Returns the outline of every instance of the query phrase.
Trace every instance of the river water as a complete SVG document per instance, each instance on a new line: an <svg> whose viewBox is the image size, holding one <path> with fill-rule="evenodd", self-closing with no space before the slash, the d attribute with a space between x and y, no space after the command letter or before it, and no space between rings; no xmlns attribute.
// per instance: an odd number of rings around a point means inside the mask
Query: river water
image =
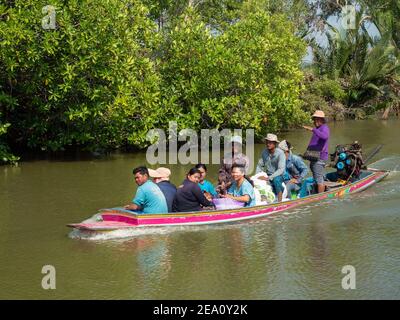
<svg viewBox="0 0 400 320"><path fill-rule="evenodd" d="M127 154L114 154L104 159L67 161L49 160L21 162L18 167L0 167L0 299L259 299L400 299L400 142L400 120L383 121L368 121L330 123L332 135L331 151L336 143L348 143L358 139L363 144L366 153L382 142L385 146L375 160L379 160L374 167L395 170L388 178L364 192L295 209L283 214L251 221L215 226L161 228L105 235L84 239L66 227L66 223L79 222L96 213L98 209L126 204L132 197L136 189L131 172L133 167L146 163L145 153ZM295 154L303 151L310 137L309 132L296 131L281 135L296 147ZM56 290L44 290L41 285L44 276L41 272L44 265L53 265L56 270ZM347 265L354 266L356 271L356 290L342 289L342 268ZM174 174L172 181L179 185L188 166L170 166ZM218 166L210 166L208 178L214 183ZM256 145L256 156L261 153L263 145Z"/></svg>

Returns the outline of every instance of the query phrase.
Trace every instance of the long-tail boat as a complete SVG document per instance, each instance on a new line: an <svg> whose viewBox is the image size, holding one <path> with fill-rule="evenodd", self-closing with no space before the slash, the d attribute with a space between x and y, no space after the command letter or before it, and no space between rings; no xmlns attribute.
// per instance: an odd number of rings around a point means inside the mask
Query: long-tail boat
<svg viewBox="0 0 400 320"><path fill-rule="evenodd" d="M329 199L342 197L353 193L360 192L377 183L386 177L390 171L369 168L362 171L358 180L344 185L337 184L329 186L328 191L322 193L310 195L303 198L265 205L224 210L202 211L196 212L152 214L137 214L122 208L104 209L99 212L96 221L84 222L76 224L69 224L68 226L76 229L93 232L99 232L110 231L129 228L139 228L161 226L173 226L196 225L226 223L248 219L257 219L268 215L277 214L295 207Z"/></svg>

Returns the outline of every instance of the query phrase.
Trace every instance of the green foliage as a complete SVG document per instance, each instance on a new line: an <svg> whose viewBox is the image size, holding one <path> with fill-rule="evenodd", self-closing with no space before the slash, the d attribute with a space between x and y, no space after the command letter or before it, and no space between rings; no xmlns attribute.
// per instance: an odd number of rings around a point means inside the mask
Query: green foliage
<svg viewBox="0 0 400 320"><path fill-rule="evenodd" d="M7 163L15 164L19 159L20 158L16 156L12 154L11 155L9 148L6 143L3 139L7 132L7 130L10 125L10 123L2 123L1 118L1 112L0 115L0 162Z"/></svg>
<svg viewBox="0 0 400 320"><path fill-rule="evenodd" d="M313 113L317 110L323 110L328 117L335 120L342 120L345 116L345 108L343 104L346 97L346 93L339 82L325 77L319 78L308 72L307 71L304 80L304 90L301 97L303 102L303 106L304 110L310 113Z"/></svg>
<svg viewBox="0 0 400 320"><path fill-rule="evenodd" d="M378 30L381 36L390 36L398 48L400 48L400 35L398 31L400 27L400 0L314 0L314 8L318 10L319 14L313 16L315 20L317 16L325 23L329 17L340 14L344 5L354 5L362 11L368 19L369 23L373 24Z"/></svg>
<svg viewBox="0 0 400 320"><path fill-rule="evenodd" d="M181 16L185 11L188 8L195 10L205 24L214 29L219 30L238 19L238 13L244 2L244 0L161 0L157 1L151 0L143 0L143 3L149 7L151 16L152 19L157 22L159 29L172 28L179 21Z"/></svg>
<svg viewBox="0 0 400 320"><path fill-rule="evenodd" d="M271 13L276 14L276 13L283 14L293 23L295 30L295 34L301 38L308 40L308 36L312 35L316 31L322 31L320 18L318 12L321 5L319 0L308 1L310 0L263 0L268 3Z"/></svg>
<svg viewBox="0 0 400 320"><path fill-rule="evenodd" d="M17 0L0 5L0 75L1 149L3 161L13 161L9 149L62 150L69 146L78 146L92 150L98 148L114 148L126 146L143 147L147 146L146 135L151 128L166 128L169 121L177 121L180 128L254 128L259 137L269 130L277 130L295 125L304 120L306 115L301 109L300 95L302 76L300 66L305 50L305 43L294 35L295 28L285 15L271 15L265 0L203 0L158 1L146 0L89 0L51 1L56 8L56 29L45 30L42 26L42 8L49 3L44 0Z"/></svg>
<svg viewBox="0 0 400 320"><path fill-rule="evenodd" d="M154 71L151 48L155 44L154 25L146 16L148 11L140 2L107 0L99 2L94 0L61 2L53 1L56 10L56 30L43 30L41 22L44 15L41 11L48 1L27 0L17 0L14 7L0 6L0 15L4 17L0 22L0 36L1 40L0 55L0 94L14 99L14 103L3 103L2 107L4 119L13 125L9 128L10 136L17 137L19 145L46 150L57 150L72 144L85 146L122 145L131 142L136 145L144 145L146 131L154 126L160 113L158 91L158 77Z"/></svg>
<svg viewBox="0 0 400 320"><path fill-rule="evenodd" d="M176 116L180 127L204 127L227 128L235 127L254 128L260 137L267 130L278 130L296 124L306 117L300 107L299 93L302 76L300 69L300 63L305 51L305 44L293 35L293 28L281 15L271 16L265 11L256 9L253 1L239 11L240 18L237 22L226 27L219 33L215 34L206 26L197 12L190 7L185 11L172 31L164 39L162 46L164 58L160 66L162 81L163 95L168 103L167 110Z"/></svg>
<svg viewBox="0 0 400 320"><path fill-rule="evenodd" d="M368 107L373 104L376 110L383 99L390 103L397 103L400 99L396 93L400 87L398 76L398 72L400 67L399 52L391 39L390 35L374 38L367 31L365 25L366 20L362 12L358 12L356 19L357 28L353 30L349 30L339 29L331 26L327 34L330 45L326 48L314 43L314 52L315 56L314 69L318 75L330 79L339 83L346 94L346 97L344 101L347 106L354 108L361 108ZM374 111L372 107L368 110Z"/></svg>
<svg viewBox="0 0 400 320"><path fill-rule="evenodd" d="M378 29L381 35L390 35L395 43L396 47L400 49L400 36L399 32L400 26L400 0L363 0L368 10L368 14L370 14L373 22Z"/></svg>
<svg viewBox="0 0 400 320"><path fill-rule="evenodd" d="M323 78L315 82L310 90L312 92L320 96L325 98L326 100L331 101L344 102L344 101L346 97L346 93L343 89L339 82L331 79Z"/></svg>

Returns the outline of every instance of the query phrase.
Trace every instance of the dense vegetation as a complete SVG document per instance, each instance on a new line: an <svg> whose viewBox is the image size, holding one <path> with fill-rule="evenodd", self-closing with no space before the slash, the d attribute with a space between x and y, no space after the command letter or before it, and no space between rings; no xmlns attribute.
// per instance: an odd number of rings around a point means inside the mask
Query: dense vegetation
<svg viewBox="0 0 400 320"><path fill-rule="evenodd" d="M289 128L305 121L308 113L320 107L337 120L346 116L363 117L382 108L386 115L397 107L399 100L398 67L400 0L358 1L356 29L346 30L328 24L328 18L339 14L345 1L263 0L52 0L51 4L56 8L55 28L43 29L42 20L48 13L41 9L49 4L49 0L8 0L0 2L0 162L16 162L20 150L63 150L71 146L90 150L124 147L146 147L146 133L153 128L167 129L169 121L176 121L179 128L254 128L259 138L267 131ZM314 59L312 65L301 65L308 46L313 49ZM324 32L327 36L327 46L316 41L316 32ZM380 34L372 36L367 29L367 23L376 25Z"/></svg>
<svg viewBox="0 0 400 320"><path fill-rule="evenodd" d="M331 92L339 92L334 88L339 86L343 94L339 94L334 100L335 107L327 109L328 113L333 113L354 118L363 118L380 110L385 110L385 118L391 110L398 110L400 101L399 62L399 43L397 23L400 16L400 0L379 1L359 1L360 7L356 14L354 21L355 29L346 29L328 24L326 28L328 47L323 47L313 39L312 44L314 51L314 62L312 66L312 73L317 76L317 81L327 79L331 80ZM371 31L371 26L375 27L375 32ZM339 9L335 6L332 10Z"/></svg>

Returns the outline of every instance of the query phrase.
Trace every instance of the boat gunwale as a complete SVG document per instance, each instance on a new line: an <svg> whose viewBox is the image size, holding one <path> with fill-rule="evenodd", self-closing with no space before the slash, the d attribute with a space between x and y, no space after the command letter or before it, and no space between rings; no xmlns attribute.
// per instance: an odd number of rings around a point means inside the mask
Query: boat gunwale
<svg viewBox="0 0 400 320"><path fill-rule="evenodd" d="M323 196L338 193L374 177L380 177L373 184L377 183L388 175L391 171L372 169L374 168L369 168L363 171L370 173L364 178L349 184L321 193L310 195L305 197L287 201L248 207L243 207L232 209L228 209L208 211L201 211L178 213L164 213L148 214L124 213L104 212L99 213L102 215L122 216L142 220L160 218L181 218L202 216L200 217L239 213L264 210L270 208L289 205L293 207L297 203L302 204L312 202L313 199L323 197ZM364 190L362 186L359 190L355 190L350 193L353 193Z"/></svg>

